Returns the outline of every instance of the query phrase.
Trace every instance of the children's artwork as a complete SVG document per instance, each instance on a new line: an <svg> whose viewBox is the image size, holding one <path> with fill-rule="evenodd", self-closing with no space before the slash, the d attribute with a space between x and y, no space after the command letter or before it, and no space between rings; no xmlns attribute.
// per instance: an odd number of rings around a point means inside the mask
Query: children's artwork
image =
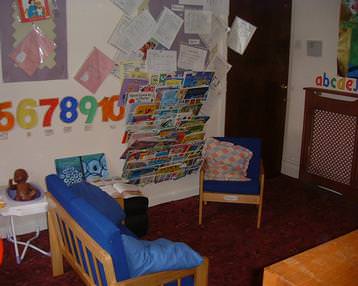
<svg viewBox="0 0 358 286"><path fill-rule="evenodd" d="M48 0L18 0L18 5L20 20L22 22L32 22L42 20L47 18L50 17L50 10Z"/></svg>
<svg viewBox="0 0 358 286"><path fill-rule="evenodd" d="M56 46L55 42L49 39L42 33L40 29L35 27L31 31L16 47L8 56L14 61L15 65L23 70L27 75L31 77L35 73L38 68L47 58L54 50Z"/></svg>
<svg viewBox="0 0 358 286"><path fill-rule="evenodd" d="M98 89L108 75L112 70L114 65L113 61L99 50L96 48L94 48L91 53L88 57L75 76L75 80L76 80L82 85L94 94Z"/></svg>
<svg viewBox="0 0 358 286"><path fill-rule="evenodd" d="M241 55L243 55L252 37L256 30L256 27L250 23L236 16L230 30L228 38L228 45L231 49L235 51Z"/></svg>
<svg viewBox="0 0 358 286"><path fill-rule="evenodd" d="M109 173L106 158L104 153L98 153L100 154L95 154L85 155L80 157L81 159L84 177L86 181L99 180L97 179L107 178L109 177Z"/></svg>
<svg viewBox="0 0 358 286"><path fill-rule="evenodd" d="M58 159L55 159L55 163L57 175L66 183L64 184L70 185L81 182L84 179L83 174L81 160L79 156L75 157L71 157Z"/></svg>
<svg viewBox="0 0 358 286"><path fill-rule="evenodd" d="M357 1L340 0L340 8L339 31L338 36L337 59L337 72L339 76L343 77L358 78L358 48L357 50L358 42L357 34L358 28L357 22L358 14L358 5Z"/></svg>
<svg viewBox="0 0 358 286"><path fill-rule="evenodd" d="M67 17L66 0L56 1L48 1L49 11L56 11L55 17L50 17L43 21L37 21L32 25L29 23L23 23L19 21L20 17L18 6L13 4L19 1L9 0L0 0L0 33L2 76L3 82L38 81L42 81L68 78L67 63L67 32L66 25ZM50 53L48 57L43 57L44 61L40 63L35 72L30 71L31 77L22 69L9 56L24 39L26 35L34 30L34 27L38 27L47 39L56 43L56 48ZM33 2L40 2L46 7L47 1L35 1ZM21 54L18 60L26 60ZM30 1L23 1L24 5ZM34 41L33 45L37 45Z"/></svg>
<svg viewBox="0 0 358 286"><path fill-rule="evenodd" d="M109 178L108 168L106 159L105 154L101 153L96 154L91 154L80 156L71 157L55 159L55 163L57 175L68 185L71 185L83 181L83 180L90 181Z"/></svg>

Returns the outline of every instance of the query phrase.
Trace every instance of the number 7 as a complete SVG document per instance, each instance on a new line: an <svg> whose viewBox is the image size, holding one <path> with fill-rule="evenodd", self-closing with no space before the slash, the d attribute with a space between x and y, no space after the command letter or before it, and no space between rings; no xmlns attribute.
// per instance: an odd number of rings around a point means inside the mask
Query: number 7
<svg viewBox="0 0 358 286"><path fill-rule="evenodd" d="M43 127L47 127L51 126L51 122L53 113L59 103L59 99L57 98L49 98L47 99L40 99L39 101L39 105L42 106L48 105L49 107L45 114L43 121Z"/></svg>

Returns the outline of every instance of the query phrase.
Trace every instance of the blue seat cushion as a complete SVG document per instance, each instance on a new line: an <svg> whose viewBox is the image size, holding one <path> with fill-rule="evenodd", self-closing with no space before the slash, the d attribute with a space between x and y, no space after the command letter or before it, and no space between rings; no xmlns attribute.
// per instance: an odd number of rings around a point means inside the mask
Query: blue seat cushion
<svg viewBox="0 0 358 286"><path fill-rule="evenodd" d="M222 181L204 180L204 192L223 193L235 194L254 195L258 195L260 192L259 184L259 180L257 179L253 179L249 181Z"/></svg>
<svg viewBox="0 0 358 286"><path fill-rule="evenodd" d="M203 262L203 258L186 244L181 242L173 242L166 239L159 239L152 241L140 240L126 235L122 235L122 239L126 255L129 272L132 278L146 274L163 271L170 270L187 269L195 267L199 265Z"/></svg>
<svg viewBox="0 0 358 286"><path fill-rule="evenodd" d="M70 186L69 187L75 195L82 198L89 203L101 213L110 220L116 225L120 225L125 218L125 213L117 201L105 192L98 187L87 182L80 182L82 183L77 183Z"/></svg>

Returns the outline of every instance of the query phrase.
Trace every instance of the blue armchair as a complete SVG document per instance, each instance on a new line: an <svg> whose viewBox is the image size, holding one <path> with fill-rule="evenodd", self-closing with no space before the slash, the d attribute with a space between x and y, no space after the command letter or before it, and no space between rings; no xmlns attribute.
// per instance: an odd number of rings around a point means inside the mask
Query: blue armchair
<svg viewBox="0 0 358 286"><path fill-rule="evenodd" d="M205 161L200 171L200 185L199 220L199 224L202 224L203 216L203 205L209 202L234 203L237 204L253 204L258 206L257 228L260 228L261 222L264 184L264 171L261 158L261 140L257 138L220 137L216 137L217 140L232 143L235 145L239 145L248 149L253 153L252 158L250 159L247 171L247 177L251 180L245 181L208 180L205 179L205 173L211 165L206 162Z"/></svg>

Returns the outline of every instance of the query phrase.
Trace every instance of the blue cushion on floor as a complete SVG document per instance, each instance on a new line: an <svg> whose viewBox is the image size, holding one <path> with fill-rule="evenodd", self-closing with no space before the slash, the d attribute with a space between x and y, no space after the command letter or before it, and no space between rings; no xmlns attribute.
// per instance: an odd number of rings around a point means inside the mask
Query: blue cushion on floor
<svg viewBox="0 0 358 286"><path fill-rule="evenodd" d="M101 213L110 220L116 225L119 225L125 218L125 213L116 200L96 186L86 182L80 182L82 183L77 183L70 186L69 187L77 196L82 198L89 203Z"/></svg>
<svg viewBox="0 0 358 286"><path fill-rule="evenodd" d="M225 193L236 194L254 195L258 195L260 191L259 186L259 180L257 179L253 179L250 181L216 181L210 180L204 181L204 188L205 192Z"/></svg>
<svg viewBox="0 0 358 286"><path fill-rule="evenodd" d="M196 252L184 243L178 242L173 242L166 239L158 239L154 241L148 241L136 239L126 235L122 235L123 244L126 255L129 272L132 278L146 274L163 271L170 270L187 269L195 267L199 265L203 262L203 258Z"/></svg>

